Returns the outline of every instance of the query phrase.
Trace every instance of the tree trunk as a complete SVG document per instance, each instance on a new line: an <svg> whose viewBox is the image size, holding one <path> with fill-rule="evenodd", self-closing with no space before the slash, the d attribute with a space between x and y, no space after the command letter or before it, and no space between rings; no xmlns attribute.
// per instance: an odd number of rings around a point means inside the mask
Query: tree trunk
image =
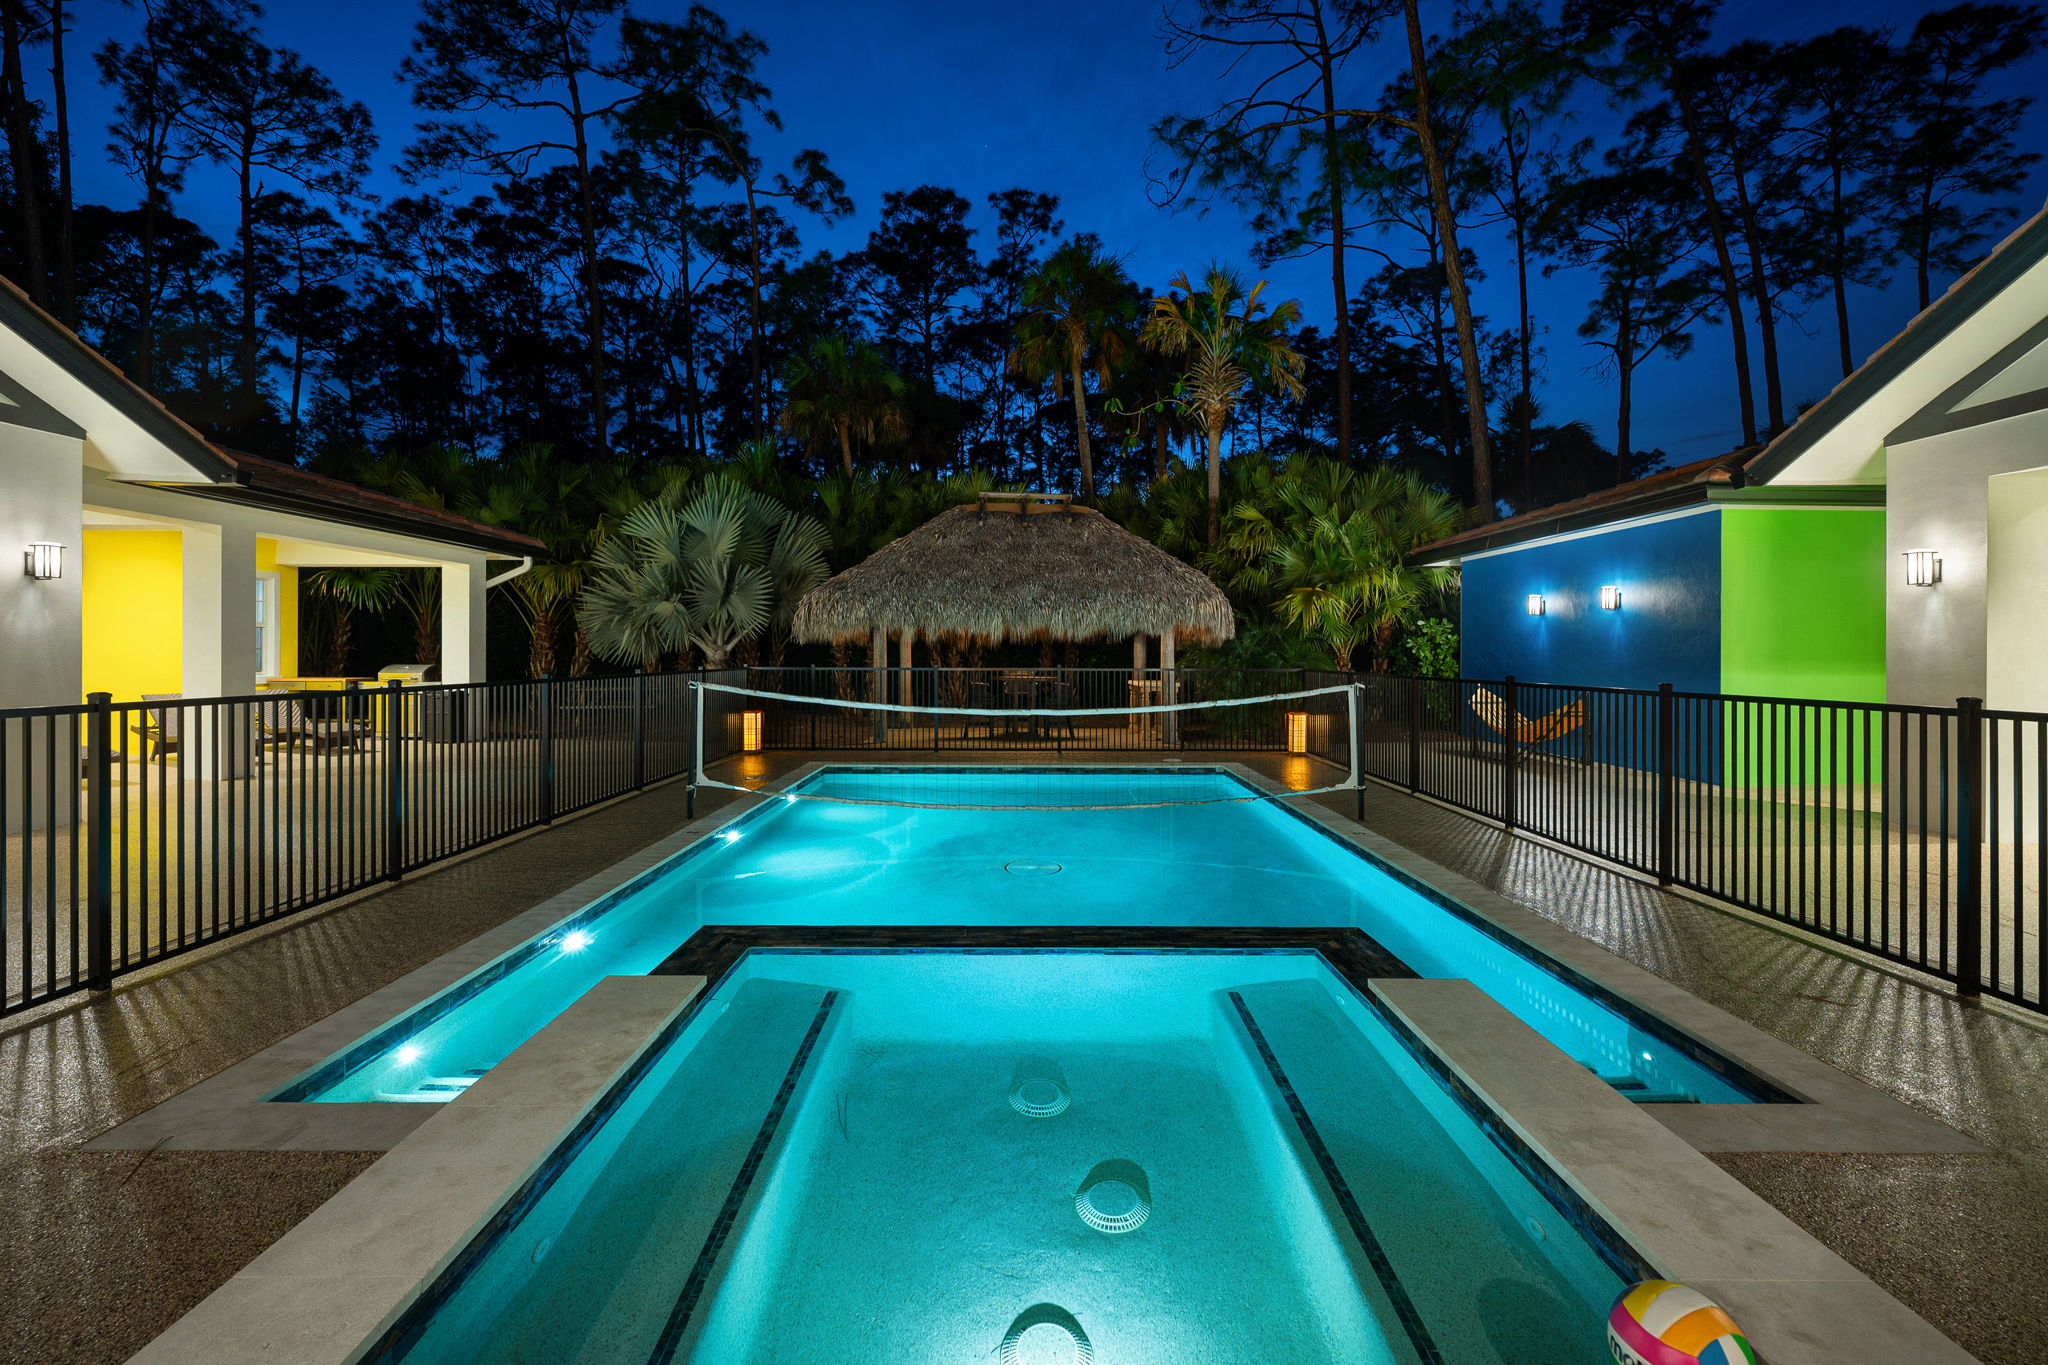
<svg viewBox="0 0 2048 1365"><path fill-rule="evenodd" d="M768 428L767 403L764 378L763 333L761 318L762 290L762 274L757 201L754 183L747 181L749 276L749 344L751 379L755 401L759 435L766 436Z"/></svg>
<svg viewBox="0 0 2048 1365"><path fill-rule="evenodd" d="M1776 338L1773 299L1764 258L1765 248L1753 201L1741 166L1735 166L1733 176L1737 207L1749 259L1750 292L1756 306L1766 390L1766 416L1770 432L1774 434L1785 426L1782 382Z"/></svg>
<svg viewBox="0 0 2048 1365"><path fill-rule="evenodd" d="M605 314L600 284L594 196L590 173L586 125L588 118L581 104L579 83L572 72L568 79L579 212L579 238L585 276L587 349L591 378L591 413L594 449L601 457L608 449L608 425L604 344Z"/></svg>
<svg viewBox="0 0 2048 1365"><path fill-rule="evenodd" d="M1675 106L1678 110L1689 156L1702 197L1703 210L1714 249L1724 308L1728 311L1744 446L1757 444L1757 430L1741 297L1724 220L1688 94L1674 66L1669 82Z"/></svg>
<svg viewBox="0 0 2048 1365"><path fill-rule="evenodd" d="M1842 169L1838 161L1831 169L1831 229L1834 248L1834 258L1831 282L1838 334L1839 360L1843 377L1847 377L1854 370L1852 341L1846 291L1846 274L1848 267L1848 252L1842 182Z"/></svg>
<svg viewBox="0 0 2048 1365"><path fill-rule="evenodd" d="M1221 422L1206 422L1207 456L1207 542L1213 546L1220 538L1220 445L1222 431Z"/></svg>
<svg viewBox="0 0 2048 1365"><path fill-rule="evenodd" d="M39 155L29 117L21 50L24 39L18 0L0 0L0 99L7 107L7 140L18 215L25 288L34 304L46 307L49 301L42 237L41 212L37 192Z"/></svg>
<svg viewBox="0 0 2048 1365"><path fill-rule="evenodd" d="M238 199L240 215L240 310L235 364L241 396L234 410L237 417L253 415L257 388L258 350L256 315L256 258L254 236L253 146L246 137L240 149L238 173Z"/></svg>
<svg viewBox="0 0 2048 1365"><path fill-rule="evenodd" d="M1333 301L1335 312L1332 342L1334 348L1337 415L1336 457L1348 464L1352 451L1351 422L1352 369L1345 256L1345 194L1338 147L1337 104L1334 91L1334 59L1330 51L1320 2L1311 6L1317 31L1317 56L1323 102L1323 124L1325 140L1325 174L1330 203Z"/></svg>
<svg viewBox="0 0 2048 1365"><path fill-rule="evenodd" d="M1635 368L1632 339L1633 319L1625 304L1617 330L1615 357L1618 386L1616 469L1615 484L1628 481L1632 440L1632 373Z"/></svg>
<svg viewBox="0 0 2048 1365"><path fill-rule="evenodd" d="M846 477L850 479L853 475L853 434L844 421L836 424L839 430L839 461L846 466Z"/></svg>
<svg viewBox="0 0 2048 1365"><path fill-rule="evenodd" d="M1155 445L1154 468L1154 482L1162 480L1168 476L1169 466L1169 435L1165 419L1163 415L1154 421L1154 441Z"/></svg>
<svg viewBox="0 0 2048 1365"><path fill-rule="evenodd" d="M1488 415L1470 299L1463 274L1455 214L1450 201L1446 172L1434 134L1425 54L1417 0L1404 0L1416 114L1415 129L1429 183L1431 199L1442 237L1446 275L1456 324L1470 429L1475 503L1481 523L1496 520L1490 436L1487 425Z"/></svg>
<svg viewBox="0 0 2048 1365"><path fill-rule="evenodd" d="M557 628L553 604L535 608L530 623L529 656L529 676L535 678L552 676L557 666L556 636Z"/></svg>
<svg viewBox="0 0 2048 1365"><path fill-rule="evenodd" d="M1070 357L1079 465L1082 497L1091 500L1095 495L1095 490L1082 370L1079 354Z"/></svg>
<svg viewBox="0 0 2048 1365"><path fill-rule="evenodd" d="M1513 127L1506 129L1510 176L1510 206L1516 266L1518 309L1518 355L1520 374L1519 400L1515 420L1516 463L1521 487L1521 506L1516 510L1525 511L1533 507L1533 326L1527 265L1529 212L1523 190L1521 156L1515 145Z"/></svg>
<svg viewBox="0 0 2048 1365"><path fill-rule="evenodd" d="M64 57L65 14L63 0L50 0L52 54L51 71L57 157L57 240L55 291L56 311L61 322L75 330L78 324L75 293L72 165L67 84Z"/></svg>
<svg viewBox="0 0 2048 1365"><path fill-rule="evenodd" d="M1923 180L1921 185L1919 212L1917 217L1918 231L1913 253L1915 266L1919 310L1924 312L1931 305L1931 243L1932 235L1931 214L1932 180Z"/></svg>

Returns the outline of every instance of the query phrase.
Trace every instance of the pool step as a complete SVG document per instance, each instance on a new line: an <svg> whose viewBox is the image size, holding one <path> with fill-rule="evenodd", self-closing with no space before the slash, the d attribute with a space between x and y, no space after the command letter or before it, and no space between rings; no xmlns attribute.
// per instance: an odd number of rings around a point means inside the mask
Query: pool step
<svg viewBox="0 0 2048 1365"><path fill-rule="evenodd" d="M1640 1104L1657 1103L1687 1103L1696 1104L1701 1102L1697 1095L1689 1092L1660 1092L1650 1090L1647 1082L1634 1075L1609 1075L1594 1071L1599 1079L1632 1102Z"/></svg>

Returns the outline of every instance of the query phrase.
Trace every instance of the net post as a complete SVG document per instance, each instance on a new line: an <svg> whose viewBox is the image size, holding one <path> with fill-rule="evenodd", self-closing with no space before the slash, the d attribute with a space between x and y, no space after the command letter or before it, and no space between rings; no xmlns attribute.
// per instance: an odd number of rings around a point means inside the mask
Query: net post
<svg viewBox="0 0 2048 1365"><path fill-rule="evenodd" d="M1355 792L1356 818L1362 823L1365 814L1361 767L1361 725L1363 713L1363 684L1354 679L1347 696L1349 715L1348 733L1350 766L1349 780Z"/></svg>
<svg viewBox="0 0 2048 1365"><path fill-rule="evenodd" d="M694 714L692 728L692 761L691 772L686 794L686 819L694 819L697 793L703 773L704 689L700 680L692 678L688 683L694 697Z"/></svg>

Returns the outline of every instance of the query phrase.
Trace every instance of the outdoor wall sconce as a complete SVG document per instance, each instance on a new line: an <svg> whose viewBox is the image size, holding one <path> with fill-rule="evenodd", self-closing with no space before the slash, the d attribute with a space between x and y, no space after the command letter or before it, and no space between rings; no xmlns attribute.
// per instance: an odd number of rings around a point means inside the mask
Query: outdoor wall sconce
<svg viewBox="0 0 2048 1365"><path fill-rule="evenodd" d="M1618 585L1604 585L1599 590L1599 603L1601 608L1610 611L1619 610L1621 605L1621 590Z"/></svg>
<svg viewBox="0 0 2048 1365"><path fill-rule="evenodd" d="M29 542L25 552L25 572L28 577L39 580L53 580L61 577L64 546L59 543L43 541Z"/></svg>
<svg viewBox="0 0 2048 1365"><path fill-rule="evenodd" d="M742 752L751 753L761 752L763 745L763 712L759 710L747 710L742 712Z"/></svg>
<svg viewBox="0 0 2048 1365"><path fill-rule="evenodd" d="M1932 549L1913 549L1902 553L1906 563L1906 582L1908 586L1930 587L1940 582L1942 575L1942 561L1939 553Z"/></svg>
<svg viewBox="0 0 2048 1365"><path fill-rule="evenodd" d="M1309 717L1308 713L1299 711L1286 712L1286 751L1291 754L1304 754L1308 751Z"/></svg>
<svg viewBox="0 0 2048 1365"><path fill-rule="evenodd" d="M1534 617L1545 615L1545 600L1542 595L1532 593L1527 596L1526 603L1526 610L1528 615Z"/></svg>

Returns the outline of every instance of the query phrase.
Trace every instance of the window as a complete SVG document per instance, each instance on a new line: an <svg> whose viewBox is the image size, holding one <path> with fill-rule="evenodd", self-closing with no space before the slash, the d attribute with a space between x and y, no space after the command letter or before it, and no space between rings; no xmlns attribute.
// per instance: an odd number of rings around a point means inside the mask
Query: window
<svg viewBox="0 0 2048 1365"><path fill-rule="evenodd" d="M276 676L280 670L279 657L278 624L280 579L277 573L260 572L256 575L255 612L255 628L256 644L255 667L258 680Z"/></svg>

